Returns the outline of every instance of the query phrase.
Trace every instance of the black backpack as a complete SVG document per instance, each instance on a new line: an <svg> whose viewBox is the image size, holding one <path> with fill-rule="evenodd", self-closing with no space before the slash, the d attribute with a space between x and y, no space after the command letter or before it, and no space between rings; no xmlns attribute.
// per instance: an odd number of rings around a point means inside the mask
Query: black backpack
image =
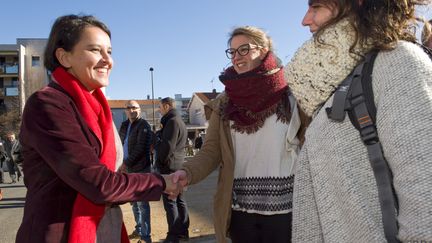
<svg viewBox="0 0 432 243"><path fill-rule="evenodd" d="M378 193L382 214L382 218L385 236L388 242L399 242L397 238L398 228L396 217L398 210L398 203L393 186L393 176L384 155L379 139L376 127L376 109L372 86L372 72L375 59L379 51L373 50L366 55L364 59L339 86L335 93L333 102L331 108L326 108L328 118L337 122L342 122L345 118L345 114L347 113L354 127L359 131L361 139L367 148L369 158L374 174L378 188ZM428 55L432 60L432 51L427 47L421 46Z"/></svg>

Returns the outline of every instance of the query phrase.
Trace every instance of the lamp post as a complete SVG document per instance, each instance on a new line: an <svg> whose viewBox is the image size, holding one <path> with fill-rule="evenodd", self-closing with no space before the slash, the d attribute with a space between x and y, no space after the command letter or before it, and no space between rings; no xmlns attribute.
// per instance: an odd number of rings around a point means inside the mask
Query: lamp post
<svg viewBox="0 0 432 243"><path fill-rule="evenodd" d="M153 71L154 71L153 67L150 67L149 71L151 72L151 81L152 97L152 101L153 117L153 132L155 132L156 131L156 127L155 112L154 95L153 80Z"/></svg>

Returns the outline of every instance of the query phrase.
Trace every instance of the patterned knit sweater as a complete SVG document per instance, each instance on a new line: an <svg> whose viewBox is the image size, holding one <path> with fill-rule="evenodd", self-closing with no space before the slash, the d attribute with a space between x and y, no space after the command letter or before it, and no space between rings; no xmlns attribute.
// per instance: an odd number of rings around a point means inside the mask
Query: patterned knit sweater
<svg viewBox="0 0 432 243"><path fill-rule="evenodd" d="M341 123L330 121L324 109L331 106L333 98L331 96L315 116L306 133L306 139L299 158L294 186L293 213L293 242L385 242L376 182L371 168L366 149L348 117ZM386 158L393 172L395 189L399 202L399 213L397 217L399 228L398 238L403 242L418 240L432 241L432 63L428 56L414 44L400 41L395 50L379 53L376 59L372 75L372 80L377 111L377 128ZM328 65L328 71L333 67Z"/></svg>

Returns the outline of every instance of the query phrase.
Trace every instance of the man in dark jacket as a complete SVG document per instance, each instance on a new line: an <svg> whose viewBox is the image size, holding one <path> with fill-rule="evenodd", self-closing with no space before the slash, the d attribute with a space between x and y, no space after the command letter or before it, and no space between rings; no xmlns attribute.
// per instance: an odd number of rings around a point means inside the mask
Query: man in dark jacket
<svg viewBox="0 0 432 243"><path fill-rule="evenodd" d="M18 164L22 163L23 158L22 157L21 150L21 146L19 142L16 138L14 132L10 131L6 133L6 140L4 144L4 148L7 155L6 164L7 162L8 169L12 182L12 183L16 183L17 179L19 181L22 174L19 167L18 168Z"/></svg>
<svg viewBox="0 0 432 243"><path fill-rule="evenodd" d="M165 174L173 172L180 168L185 158L185 148L187 137L187 130L185 125L175 108L175 101L171 98L167 97L160 101L160 110L162 115L161 122L162 127L161 131L160 142L157 147L157 156L156 165L160 172L160 173ZM168 231L166 240L163 242L178 242L182 239L188 239L189 217L186 202L183 194L181 193L173 200L169 199L167 195L162 196L168 224Z"/></svg>
<svg viewBox="0 0 432 243"><path fill-rule="evenodd" d="M150 150L153 138L151 128L147 121L140 117L141 111L138 102L134 100L127 101L125 113L126 113L128 119L124 121L121 125L119 133L123 145L124 155L123 163L124 167L128 173L147 173L151 171ZM134 238L139 237L147 243L151 242L150 207L148 201L141 201L139 202L132 202L132 208L136 224L134 232L130 236L130 238Z"/></svg>

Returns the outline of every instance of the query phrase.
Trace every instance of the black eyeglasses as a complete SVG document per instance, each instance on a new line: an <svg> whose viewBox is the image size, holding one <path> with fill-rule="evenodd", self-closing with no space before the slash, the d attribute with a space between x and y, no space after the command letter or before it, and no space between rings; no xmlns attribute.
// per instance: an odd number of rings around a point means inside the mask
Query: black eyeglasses
<svg viewBox="0 0 432 243"><path fill-rule="evenodd" d="M225 50L226 56L230 59L234 58L237 52L240 56L246 56L252 48L253 49L262 48L262 46L260 46L248 43L240 46L236 49L232 48L227 48L229 49Z"/></svg>

